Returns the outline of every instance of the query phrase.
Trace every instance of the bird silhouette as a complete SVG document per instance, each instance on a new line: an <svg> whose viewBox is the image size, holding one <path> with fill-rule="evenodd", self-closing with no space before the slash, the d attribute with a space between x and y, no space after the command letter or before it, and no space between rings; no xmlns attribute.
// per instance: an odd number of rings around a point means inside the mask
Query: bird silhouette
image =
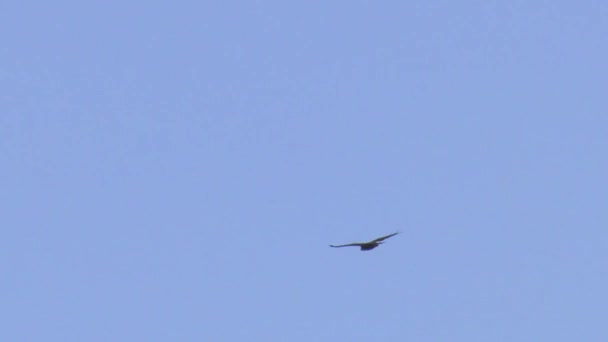
<svg viewBox="0 0 608 342"><path fill-rule="evenodd" d="M361 252L362 251L366 251L371 250L377 247L384 242L382 241L395 235L399 234L399 232L395 232L395 233L378 238L368 242L361 242L363 243L357 242L348 244L340 245L330 245L328 246L336 248L343 247L356 246L360 247Z"/></svg>

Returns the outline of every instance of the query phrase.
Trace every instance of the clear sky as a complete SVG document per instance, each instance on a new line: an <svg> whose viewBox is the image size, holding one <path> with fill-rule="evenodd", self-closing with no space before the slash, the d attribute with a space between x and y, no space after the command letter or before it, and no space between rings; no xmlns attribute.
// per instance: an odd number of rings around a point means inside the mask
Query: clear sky
<svg viewBox="0 0 608 342"><path fill-rule="evenodd" d="M1 341L291 341L435 341L468 342L608 341L608 3L604 1L234 1L58 1L10 1L0 4L0 290ZM374 251L331 248L327 245L367 240L395 231L402 232Z"/></svg>

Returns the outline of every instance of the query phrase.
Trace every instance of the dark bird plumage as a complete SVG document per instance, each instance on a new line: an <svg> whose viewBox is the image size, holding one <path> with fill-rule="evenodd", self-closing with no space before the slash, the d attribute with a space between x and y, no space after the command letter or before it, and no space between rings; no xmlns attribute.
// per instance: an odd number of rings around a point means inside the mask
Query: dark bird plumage
<svg viewBox="0 0 608 342"><path fill-rule="evenodd" d="M382 241L395 235L399 234L399 232L395 232L395 233L390 234L373 240L368 242L363 242L361 243L357 242L348 244L340 245L330 245L330 247L338 248L341 247L356 246L360 247L361 252L362 251L366 251L371 250L377 247L384 242Z"/></svg>

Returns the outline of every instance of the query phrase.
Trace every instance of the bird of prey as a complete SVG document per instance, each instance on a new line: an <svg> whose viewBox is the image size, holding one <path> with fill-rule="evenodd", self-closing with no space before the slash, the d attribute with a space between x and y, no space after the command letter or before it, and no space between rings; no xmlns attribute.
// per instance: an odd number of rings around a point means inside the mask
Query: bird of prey
<svg viewBox="0 0 608 342"><path fill-rule="evenodd" d="M361 252L362 251L366 251L371 250L377 247L384 242L382 241L395 235L399 234L399 232L395 232L395 233L378 238L368 242L359 243L357 242L348 244L340 245L330 245L330 247L338 248L341 247L356 246L360 247Z"/></svg>

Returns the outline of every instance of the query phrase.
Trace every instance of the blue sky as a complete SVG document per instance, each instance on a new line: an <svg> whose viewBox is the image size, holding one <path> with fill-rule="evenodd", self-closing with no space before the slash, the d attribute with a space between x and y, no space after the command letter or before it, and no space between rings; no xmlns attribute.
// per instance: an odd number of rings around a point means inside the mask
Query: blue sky
<svg viewBox="0 0 608 342"><path fill-rule="evenodd" d="M0 196L2 341L534 341L607 341L608 266L608 4L600 1L430 1L390 2L336 1L289 3L277 1L85 2L4 2L0 8L0 180L4 196ZM371 252L328 248L328 244L363 241L395 231L402 232Z"/></svg>

